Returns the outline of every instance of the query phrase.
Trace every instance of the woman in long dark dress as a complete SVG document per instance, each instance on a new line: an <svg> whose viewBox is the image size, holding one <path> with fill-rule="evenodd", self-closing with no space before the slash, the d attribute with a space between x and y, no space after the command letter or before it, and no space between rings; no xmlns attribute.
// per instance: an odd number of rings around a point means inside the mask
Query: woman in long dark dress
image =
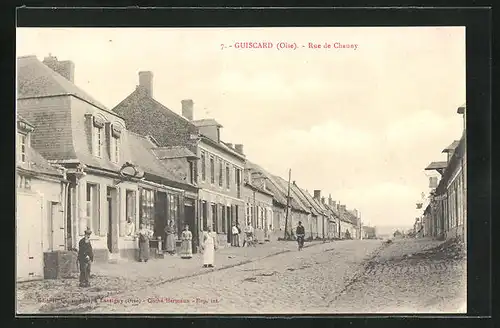
<svg viewBox="0 0 500 328"><path fill-rule="evenodd" d="M149 256L150 250L149 244L151 236L151 232L150 230L146 228L144 223L140 223L140 229L137 234L138 235L139 243L139 262L146 262L149 260Z"/></svg>
<svg viewBox="0 0 500 328"><path fill-rule="evenodd" d="M166 251L171 255L175 254L175 230L172 219L170 220L166 228L165 227L166 239Z"/></svg>

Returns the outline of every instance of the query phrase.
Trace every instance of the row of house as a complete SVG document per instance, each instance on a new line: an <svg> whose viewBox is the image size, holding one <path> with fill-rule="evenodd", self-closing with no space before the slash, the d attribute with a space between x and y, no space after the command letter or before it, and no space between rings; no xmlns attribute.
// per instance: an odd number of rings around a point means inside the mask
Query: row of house
<svg viewBox="0 0 500 328"><path fill-rule="evenodd" d="M152 228L158 248L166 225L173 222L179 236L184 225L188 223L193 233L193 250L198 250L203 229L210 225L218 234L221 245L231 244L231 225L237 223L242 227L251 223L260 239L266 228L278 233L294 229L299 221L303 221L308 238L362 238L359 213L322 196L318 189L313 194L269 172L246 158L242 145L221 141L222 125L213 119L194 120L194 101L181 100L182 116L155 100L153 92L153 72L139 72L139 83L127 97L112 109L107 108L74 84L75 64L70 61L61 61L50 55L41 62L34 56L19 57L17 61L18 73L17 96L17 161L16 170L17 196L16 207L18 280L36 278L43 275L44 253L75 249L86 228L93 230L92 239L96 262L135 257L138 244L134 237L127 234L127 219L138 227L142 223Z"/></svg>
<svg viewBox="0 0 500 328"><path fill-rule="evenodd" d="M460 140L456 140L442 151L447 154L447 161L431 162L424 170L434 172L430 179L430 186L431 190L430 195L423 206L424 210L422 218L417 219L416 226L420 236L444 239L457 238L465 242L467 238L467 164L466 137L466 105L464 104L457 109L457 113L463 115L463 132Z"/></svg>

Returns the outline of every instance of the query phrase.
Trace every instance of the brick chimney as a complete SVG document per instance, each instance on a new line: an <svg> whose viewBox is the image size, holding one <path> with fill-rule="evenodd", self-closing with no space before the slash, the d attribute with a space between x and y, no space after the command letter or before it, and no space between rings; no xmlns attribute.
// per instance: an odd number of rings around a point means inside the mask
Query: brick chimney
<svg viewBox="0 0 500 328"><path fill-rule="evenodd" d="M321 197L321 203L324 204L325 204L325 197Z"/></svg>
<svg viewBox="0 0 500 328"><path fill-rule="evenodd" d="M321 190L315 190L313 191L314 199L315 199L319 201L321 200Z"/></svg>
<svg viewBox="0 0 500 328"><path fill-rule="evenodd" d="M231 143L226 143L226 146L230 147L228 148L233 148L233 144Z"/></svg>
<svg viewBox="0 0 500 328"><path fill-rule="evenodd" d="M346 205L340 205L339 203L339 209L340 211L344 211L345 213L346 209Z"/></svg>
<svg viewBox="0 0 500 328"><path fill-rule="evenodd" d="M153 97L153 73L150 71L142 71L140 72L139 73L139 87L143 89L147 94L148 96Z"/></svg>
<svg viewBox="0 0 500 328"><path fill-rule="evenodd" d="M236 152L241 153L239 154L243 154L243 145L241 144L235 144L235 148Z"/></svg>
<svg viewBox="0 0 500 328"><path fill-rule="evenodd" d="M59 61L58 62L57 57L49 55L49 56L44 58L43 63L54 71L61 75L71 82L74 83L74 78L75 66L73 62L71 61Z"/></svg>
<svg viewBox="0 0 500 328"><path fill-rule="evenodd" d="M193 100L189 99L187 99L181 101L182 109L182 116L187 119L191 121L193 120L194 116L194 112L193 108L194 104Z"/></svg>

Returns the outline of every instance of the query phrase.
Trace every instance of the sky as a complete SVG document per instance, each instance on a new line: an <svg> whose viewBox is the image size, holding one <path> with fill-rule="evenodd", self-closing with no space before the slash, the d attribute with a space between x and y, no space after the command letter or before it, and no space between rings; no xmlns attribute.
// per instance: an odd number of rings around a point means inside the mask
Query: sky
<svg viewBox="0 0 500 328"><path fill-rule="evenodd" d="M138 71L153 71L153 97L175 112L181 113L181 99L193 99L195 119L214 118L223 125L221 140L235 144L242 143L248 159L262 166L272 173L287 179L288 169L292 169L292 180L312 194L315 189L352 209L359 210L363 223L378 226L410 227L419 213L415 204L428 189L428 179L423 169L432 161L446 160L442 150L462 135L462 118L455 110L465 102L465 27L400 27L294 28L207 28L161 29L141 28L17 28L17 56L35 55L41 60L50 54L61 60L72 60L75 64L75 84L111 109L132 92L138 83ZM273 48L262 49L234 48L240 42L272 42ZM280 42L297 45L295 49L278 49ZM336 42L345 45L356 45L356 48L333 48ZM309 48L309 43L331 46L317 49Z"/></svg>

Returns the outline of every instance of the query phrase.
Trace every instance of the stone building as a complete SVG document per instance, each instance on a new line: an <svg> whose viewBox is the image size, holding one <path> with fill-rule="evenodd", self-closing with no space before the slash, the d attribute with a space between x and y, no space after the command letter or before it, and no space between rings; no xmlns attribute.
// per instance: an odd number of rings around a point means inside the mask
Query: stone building
<svg viewBox="0 0 500 328"><path fill-rule="evenodd" d="M264 233L266 229L273 231L273 194L267 187L266 179L262 179L259 174L247 166L245 169L244 185L243 190L243 196L245 203L245 221L241 222L242 229L249 224L254 228L256 238L260 241L264 241Z"/></svg>
<svg viewBox="0 0 500 328"><path fill-rule="evenodd" d="M118 260L122 256L134 255L137 244L130 236L126 236L126 221L129 217L137 226L141 220L155 229L155 220L165 221L167 210L162 209L161 199L175 199L195 187L189 182L181 179L166 169L162 174L164 181L171 181L172 187L147 180L144 174L134 162L144 160L142 155L137 156L138 143L134 142L137 138L127 130L125 119L107 108L74 84L74 75L75 65L69 61L59 61L54 57L48 56L42 63L34 56L18 58L18 89L17 110L35 126L31 139L33 147L50 162L64 167L69 184L66 202L67 216L65 228L66 240L65 249L76 248L87 227L93 232L91 236L96 261ZM176 211L176 222L182 221L179 216L180 211ZM161 231L154 231L159 236Z"/></svg>
<svg viewBox="0 0 500 328"><path fill-rule="evenodd" d="M127 123L128 128L138 134L151 136L160 147L184 147L196 155L198 160L190 162L193 184L199 188L193 212L195 224L194 231L195 235L199 236L197 243L201 241L202 230L209 225L218 233L221 247L230 241L230 228L233 222L237 222L244 217L244 203L242 197L242 177L245 160L242 144L233 145L222 141L220 134L222 125L213 119L194 120L194 102L190 100L181 100L182 116L176 113L154 99L153 88L153 72L139 72L139 84L134 91L116 106L112 110L122 116Z"/></svg>

